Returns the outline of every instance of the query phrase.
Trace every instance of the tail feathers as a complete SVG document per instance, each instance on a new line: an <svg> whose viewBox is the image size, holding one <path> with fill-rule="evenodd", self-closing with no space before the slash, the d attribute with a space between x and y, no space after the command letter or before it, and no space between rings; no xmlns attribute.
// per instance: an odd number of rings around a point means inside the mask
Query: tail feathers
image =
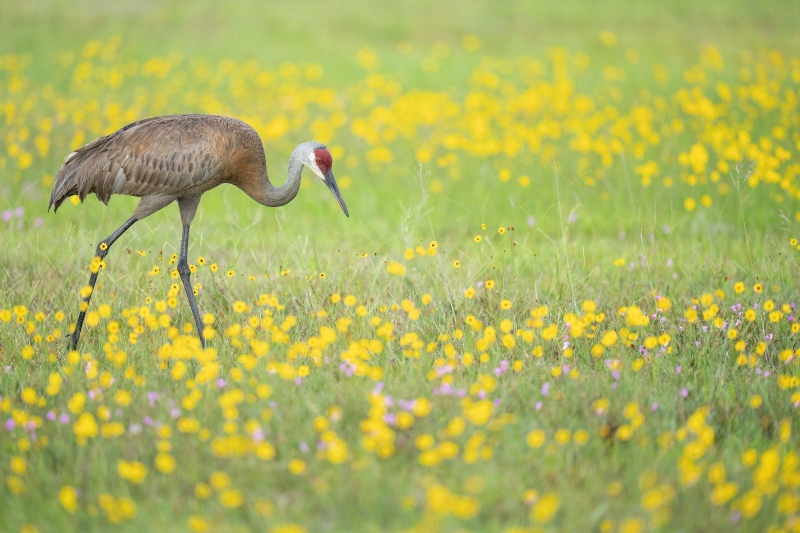
<svg viewBox="0 0 800 533"><path fill-rule="evenodd" d="M56 212L65 199L79 194L77 170L78 165L73 165L69 159L68 159L62 168L55 177L48 207L48 213L52 206ZM81 201L85 198L85 194L80 197ZM74 157L74 153L69 155Z"/></svg>
<svg viewBox="0 0 800 533"><path fill-rule="evenodd" d="M99 161L92 157L94 150L104 144L112 136L107 136L96 139L67 156L63 165L55 177L47 212L54 206L54 213L66 199L76 194L82 202L89 193L94 192L103 203L108 204L110 193L107 187L97 188L98 166Z"/></svg>

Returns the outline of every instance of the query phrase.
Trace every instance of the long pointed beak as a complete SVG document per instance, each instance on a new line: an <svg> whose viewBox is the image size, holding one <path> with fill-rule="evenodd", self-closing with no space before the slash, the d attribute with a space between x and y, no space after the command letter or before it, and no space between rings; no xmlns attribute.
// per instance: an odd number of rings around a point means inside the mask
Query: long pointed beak
<svg viewBox="0 0 800 533"><path fill-rule="evenodd" d="M325 182L337 200L343 211L345 215L349 218L349 213L346 205L342 197L339 189L332 172L328 170L326 177Z"/></svg>

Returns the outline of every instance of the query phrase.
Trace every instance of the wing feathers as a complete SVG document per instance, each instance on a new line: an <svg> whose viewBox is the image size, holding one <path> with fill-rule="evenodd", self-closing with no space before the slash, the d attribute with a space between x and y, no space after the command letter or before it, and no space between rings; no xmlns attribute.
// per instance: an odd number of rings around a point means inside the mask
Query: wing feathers
<svg viewBox="0 0 800 533"><path fill-rule="evenodd" d="M200 186L222 172L223 160L218 148L225 145L212 137L229 134L227 130L232 123L239 129L244 124L232 119L199 115L174 115L143 120L129 125L107 136L96 139L68 155L63 166L56 176L50 200L50 207L58 208L65 199L76 194L82 199L94 191L99 200L107 204L112 194L121 194L137 196L156 195L179 195Z"/></svg>

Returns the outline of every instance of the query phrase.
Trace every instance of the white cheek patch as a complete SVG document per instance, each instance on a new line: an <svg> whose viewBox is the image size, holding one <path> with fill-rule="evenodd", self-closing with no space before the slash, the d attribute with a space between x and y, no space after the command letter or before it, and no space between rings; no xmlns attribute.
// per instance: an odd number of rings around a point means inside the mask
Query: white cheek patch
<svg viewBox="0 0 800 533"><path fill-rule="evenodd" d="M324 181L326 181L326 178L319 167L316 163L316 158L313 152L309 156L309 161L308 166L318 177Z"/></svg>

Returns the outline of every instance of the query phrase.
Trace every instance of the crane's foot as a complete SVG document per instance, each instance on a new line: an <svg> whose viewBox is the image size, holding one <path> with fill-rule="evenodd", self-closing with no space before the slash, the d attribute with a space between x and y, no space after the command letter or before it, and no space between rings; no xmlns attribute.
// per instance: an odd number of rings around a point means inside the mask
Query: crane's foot
<svg viewBox="0 0 800 533"><path fill-rule="evenodd" d="M69 334L70 340L70 351L72 351L77 350L78 342L80 337L80 333L77 330L70 335Z"/></svg>

